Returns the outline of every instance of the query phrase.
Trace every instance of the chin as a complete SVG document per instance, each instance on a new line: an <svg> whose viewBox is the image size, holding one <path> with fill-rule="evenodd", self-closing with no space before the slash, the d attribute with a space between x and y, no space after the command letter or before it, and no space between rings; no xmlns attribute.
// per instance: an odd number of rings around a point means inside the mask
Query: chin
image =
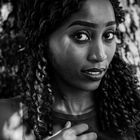
<svg viewBox="0 0 140 140"><path fill-rule="evenodd" d="M101 80L100 81L96 81L91 83L88 83L81 85L82 90L90 91L94 91L99 87Z"/></svg>

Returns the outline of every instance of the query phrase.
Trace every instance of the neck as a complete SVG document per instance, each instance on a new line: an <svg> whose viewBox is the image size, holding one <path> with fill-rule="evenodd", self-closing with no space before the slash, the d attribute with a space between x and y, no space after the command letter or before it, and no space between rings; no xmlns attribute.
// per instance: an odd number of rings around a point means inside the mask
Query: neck
<svg viewBox="0 0 140 140"><path fill-rule="evenodd" d="M62 82L57 82L57 87L59 87L56 91L56 101L54 105L54 109L55 111L60 112L67 114L76 115L80 115L91 111L92 110L93 110L94 105L93 92L89 91L86 91L75 87L71 85L69 85L65 82L60 81Z"/></svg>

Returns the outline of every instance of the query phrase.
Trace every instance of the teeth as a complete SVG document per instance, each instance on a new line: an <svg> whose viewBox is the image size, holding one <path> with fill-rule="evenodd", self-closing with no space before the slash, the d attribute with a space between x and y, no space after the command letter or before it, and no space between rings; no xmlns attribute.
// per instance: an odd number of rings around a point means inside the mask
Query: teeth
<svg viewBox="0 0 140 140"><path fill-rule="evenodd" d="M100 72L87 72L92 75L96 75L100 74Z"/></svg>

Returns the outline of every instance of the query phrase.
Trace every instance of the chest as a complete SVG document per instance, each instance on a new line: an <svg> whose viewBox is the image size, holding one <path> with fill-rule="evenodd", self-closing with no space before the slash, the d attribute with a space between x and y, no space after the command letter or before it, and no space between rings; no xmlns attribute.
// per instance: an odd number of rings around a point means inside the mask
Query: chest
<svg viewBox="0 0 140 140"><path fill-rule="evenodd" d="M79 124L84 123L88 124L89 128L88 131L84 132L87 133L92 132L96 132L98 136L98 139L96 140L136 140L135 137L131 131L130 132L129 131L127 136L124 136L122 137L118 135L111 130L104 131L104 132L100 130L96 116L92 112L87 114L84 116L78 116L66 115L59 113L55 112L53 115L54 133L55 133L64 128L66 123L69 121L70 121L72 126L78 125Z"/></svg>

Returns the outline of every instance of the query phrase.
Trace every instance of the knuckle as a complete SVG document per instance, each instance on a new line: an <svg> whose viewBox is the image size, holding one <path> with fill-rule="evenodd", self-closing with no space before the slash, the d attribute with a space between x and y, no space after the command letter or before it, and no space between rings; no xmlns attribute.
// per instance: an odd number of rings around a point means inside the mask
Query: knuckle
<svg viewBox="0 0 140 140"><path fill-rule="evenodd" d="M68 130L64 130L62 134L62 138L65 140L76 140L76 138L75 131L72 129L66 129Z"/></svg>
<svg viewBox="0 0 140 140"><path fill-rule="evenodd" d="M97 138L97 134L95 133L90 133L88 137L88 139L94 140L92 139L96 140Z"/></svg>
<svg viewBox="0 0 140 140"><path fill-rule="evenodd" d="M85 135L80 139L83 140L88 140L88 136L86 135Z"/></svg>

